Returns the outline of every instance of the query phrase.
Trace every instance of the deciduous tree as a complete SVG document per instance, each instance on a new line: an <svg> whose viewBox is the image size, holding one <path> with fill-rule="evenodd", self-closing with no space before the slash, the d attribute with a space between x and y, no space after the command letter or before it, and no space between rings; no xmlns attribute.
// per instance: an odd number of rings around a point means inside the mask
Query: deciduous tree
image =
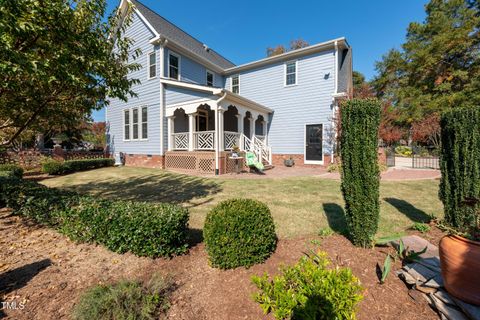
<svg viewBox="0 0 480 320"><path fill-rule="evenodd" d="M99 109L108 104L108 99L114 97L124 100L135 95L131 88L132 84L138 83L138 79L126 79L128 73L140 67L132 61L140 52L130 50L131 40L122 36L131 19L128 11L126 15L113 14L105 20L106 0L0 0L0 126L1 136L0 145L9 146L26 130L44 131L53 125L66 128L74 126L94 109Z"/></svg>
<svg viewBox="0 0 480 320"><path fill-rule="evenodd" d="M378 75L373 82L376 91L379 96L389 100L398 108L402 110L402 115L404 123L411 123L435 112L460 106L480 106L480 6L478 0L431 0L426 6L426 19L421 23L414 22L409 25L405 42L400 50L391 50L377 65Z"/></svg>
<svg viewBox="0 0 480 320"><path fill-rule="evenodd" d="M290 42L290 46L288 50L284 45L280 44L275 47L268 47L266 51L267 51L267 55L268 57L277 55L282 54L289 51L303 48L309 46L309 43L304 40L300 38L289 41Z"/></svg>

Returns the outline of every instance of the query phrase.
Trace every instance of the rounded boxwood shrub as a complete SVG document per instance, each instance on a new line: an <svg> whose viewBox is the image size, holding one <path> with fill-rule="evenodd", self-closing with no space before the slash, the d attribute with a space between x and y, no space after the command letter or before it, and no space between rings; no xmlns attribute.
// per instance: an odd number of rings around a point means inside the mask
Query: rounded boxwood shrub
<svg viewBox="0 0 480 320"><path fill-rule="evenodd" d="M203 232L207 252L209 255L212 266L227 269L242 266L248 267L266 260L274 251L276 247L277 238L275 232L274 222L269 209L266 205L258 201L247 199L231 199L222 202L212 209L207 215Z"/></svg>
<svg viewBox="0 0 480 320"><path fill-rule="evenodd" d="M0 164L0 172L9 172L13 175L19 178L22 178L23 176L24 171L20 166L13 164Z"/></svg>

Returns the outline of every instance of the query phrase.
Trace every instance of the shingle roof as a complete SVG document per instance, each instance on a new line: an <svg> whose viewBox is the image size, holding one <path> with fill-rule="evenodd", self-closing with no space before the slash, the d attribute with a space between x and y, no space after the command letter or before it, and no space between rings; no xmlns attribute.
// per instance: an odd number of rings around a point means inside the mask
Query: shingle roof
<svg viewBox="0 0 480 320"><path fill-rule="evenodd" d="M206 50L203 43L199 41L155 12L136 0L130 0L158 33L164 36L168 39L188 49L192 52L206 59L215 65L223 69L230 68L236 66L232 62L223 57L212 49Z"/></svg>

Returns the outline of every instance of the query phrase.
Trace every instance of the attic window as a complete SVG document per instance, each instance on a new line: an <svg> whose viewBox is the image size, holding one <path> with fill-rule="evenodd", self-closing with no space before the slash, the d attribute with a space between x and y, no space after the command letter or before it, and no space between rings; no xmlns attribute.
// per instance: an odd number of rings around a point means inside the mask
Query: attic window
<svg viewBox="0 0 480 320"><path fill-rule="evenodd" d="M214 76L213 72L212 72L208 70L206 72L206 85L209 86L213 86L214 84Z"/></svg>

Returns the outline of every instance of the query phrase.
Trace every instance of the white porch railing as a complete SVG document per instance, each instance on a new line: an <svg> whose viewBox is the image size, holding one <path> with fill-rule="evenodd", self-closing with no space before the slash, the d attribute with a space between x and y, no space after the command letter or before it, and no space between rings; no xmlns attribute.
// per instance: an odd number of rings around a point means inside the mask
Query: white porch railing
<svg viewBox="0 0 480 320"><path fill-rule="evenodd" d="M173 138L174 148L176 150L188 150L189 142L188 132L183 132L181 133L176 133L172 134Z"/></svg>
<svg viewBox="0 0 480 320"><path fill-rule="evenodd" d="M201 150L211 150L215 149L215 131L202 131L200 132L194 132L194 149Z"/></svg>
<svg viewBox="0 0 480 320"><path fill-rule="evenodd" d="M234 146L238 146L241 151L249 151L254 152L258 160L265 163L272 164L272 148L265 143L265 136L258 136L254 135L251 139L241 133L226 131L224 133L224 150L232 150ZM201 131L193 133L193 150L215 150L215 131ZM173 135L174 150L189 150L189 132L183 132L171 134Z"/></svg>
<svg viewBox="0 0 480 320"><path fill-rule="evenodd" d="M224 149L227 150L231 150L236 146L240 148L240 133L227 131L224 131Z"/></svg>

